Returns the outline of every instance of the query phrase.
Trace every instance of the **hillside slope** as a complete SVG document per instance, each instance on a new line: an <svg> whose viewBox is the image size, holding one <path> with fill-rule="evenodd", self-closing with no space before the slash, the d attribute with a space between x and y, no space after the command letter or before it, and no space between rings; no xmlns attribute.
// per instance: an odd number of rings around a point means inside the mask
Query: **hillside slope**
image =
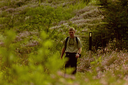
<svg viewBox="0 0 128 85"><path fill-rule="evenodd" d="M62 21L56 26L51 27L51 29L53 29L62 28L60 27L64 25L65 26L69 26L70 23L76 25L78 29L79 28L82 28L83 30L84 32L84 30L93 28L95 25L99 25L101 20L103 19L103 16L101 14L99 8L98 10L98 6L93 6L89 5L91 6L84 6L86 7L77 11L75 11L75 16L70 19L66 21Z"/></svg>
<svg viewBox="0 0 128 85"><path fill-rule="evenodd" d="M26 13L30 8L30 10L33 9L37 8L41 6L50 6L56 9L57 8L61 6L63 7L67 7L69 6L77 3L77 1L70 0L72 1L68 2L69 1L61 2L63 1L57 2L45 2L47 1L41 2L39 4L39 2L35 0L33 1L29 0L31 1L18 0L20 1L11 0L7 5L6 1L2 0L1 0L0 9L1 15L0 13L1 19L0 26L2 30L0 31L3 32L5 28L8 29L12 29L16 30L18 34L17 35L17 39L15 40L22 40L22 38L29 37L29 36L38 35L38 30L33 29L33 28L34 27L39 26L35 24L38 23L39 23L40 26L42 24L41 28L42 26L43 28L43 24L41 23L45 22L45 20L42 20L40 24L40 21L38 21L35 22L31 20L33 16L29 15L26 15ZM75 26L75 27L77 30L77 35L83 37L81 36L85 34L83 33L82 35L81 33L88 30L95 28L99 25L101 24L99 23L103 17L100 13L100 12L97 6L88 5L90 6L88 6L83 7L85 8L78 9L74 9L72 15L69 16L73 16L72 17L66 20L60 20L60 21L56 23L57 22L53 20L52 25L51 24L50 29L58 29L59 34L60 33L59 31L61 28L61 31L66 30L64 29L68 26ZM31 27L30 23L34 23L33 26L33 27ZM38 17L37 18L33 19L34 20L40 19ZM34 45L34 43L36 42L33 42L33 46L35 46L38 44ZM35 16L33 17L36 17L36 12L35 14L34 12ZM47 21L46 24L47 26ZM33 30L28 30L31 29Z"/></svg>

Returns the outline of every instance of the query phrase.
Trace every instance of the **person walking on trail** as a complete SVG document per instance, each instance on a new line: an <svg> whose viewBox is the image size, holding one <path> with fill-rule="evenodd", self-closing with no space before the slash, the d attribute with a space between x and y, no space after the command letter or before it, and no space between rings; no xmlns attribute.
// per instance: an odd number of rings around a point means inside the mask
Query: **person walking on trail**
<svg viewBox="0 0 128 85"><path fill-rule="evenodd" d="M75 69L74 70L72 73L72 74L76 74L77 68L77 59L81 56L82 48L82 44L79 38L75 36L75 29L71 27L69 30L69 34L70 36L65 39L63 43L64 47L62 48L61 57L62 59L65 52L66 54L66 56L64 57L68 58L68 60L65 65L65 69L70 67Z"/></svg>

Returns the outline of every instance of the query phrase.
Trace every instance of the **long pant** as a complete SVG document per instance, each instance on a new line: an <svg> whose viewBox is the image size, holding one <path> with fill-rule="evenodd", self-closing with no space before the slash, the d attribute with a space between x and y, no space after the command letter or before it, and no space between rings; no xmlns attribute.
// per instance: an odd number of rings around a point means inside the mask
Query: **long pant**
<svg viewBox="0 0 128 85"><path fill-rule="evenodd" d="M68 60L65 65L65 69L68 68L73 68L74 69L72 73L72 74L76 74L77 68L77 62L76 53L66 53L66 56L64 57L68 58Z"/></svg>

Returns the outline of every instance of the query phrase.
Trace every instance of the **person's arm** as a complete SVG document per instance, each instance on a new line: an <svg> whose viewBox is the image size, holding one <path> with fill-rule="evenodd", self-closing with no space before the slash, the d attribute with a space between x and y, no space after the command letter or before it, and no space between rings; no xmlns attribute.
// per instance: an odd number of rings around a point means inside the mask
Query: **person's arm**
<svg viewBox="0 0 128 85"><path fill-rule="evenodd" d="M78 40L78 50L76 55L76 59L77 58L81 57L82 48L82 44L79 38L77 38Z"/></svg>
<svg viewBox="0 0 128 85"><path fill-rule="evenodd" d="M79 54L81 54L82 50L82 48L79 48L78 53Z"/></svg>
<svg viewBox="0 0 128 85"><path fill-rule="evenodd" d="M62 48L61 56L61 60L62 59L65 52L65 48L66 47Z"/></svg>
<svg viewBox="0 0 128 85"><path fill-rule="evenodd" d="M76 58L82 57L81 56L82 48L83 47L79 48L78 53L77 51Z"/></svg>

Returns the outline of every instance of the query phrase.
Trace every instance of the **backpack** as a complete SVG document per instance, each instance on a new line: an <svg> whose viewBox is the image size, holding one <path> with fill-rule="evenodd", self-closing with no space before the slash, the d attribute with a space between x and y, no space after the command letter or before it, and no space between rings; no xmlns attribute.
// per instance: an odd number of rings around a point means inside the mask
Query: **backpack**
<svg viewBox="0 0 128 85"><path fill-rule="evenodd" d="M69 38L70 37L67 37L65 43L65 51L67 47L67 42ZM78 46L78 38L76 37L75 36L77 44Z"/></svg>

